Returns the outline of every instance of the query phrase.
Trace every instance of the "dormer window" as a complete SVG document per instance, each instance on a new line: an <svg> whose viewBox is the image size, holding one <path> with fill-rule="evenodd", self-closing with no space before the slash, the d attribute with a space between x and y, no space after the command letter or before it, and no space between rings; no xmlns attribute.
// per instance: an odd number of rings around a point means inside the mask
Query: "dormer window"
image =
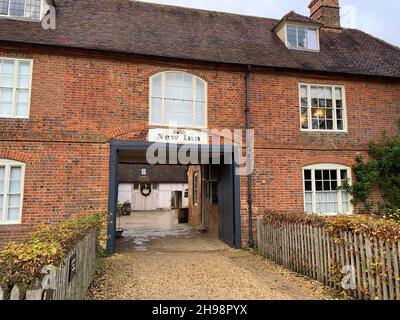
<svg viewBox="0 0 400 320"><path fill-rule="evenodd" d="M323 25L318 21L298 14L293 11L291 11L280 20L273 30L282 41L289 49L311 51L320 51L319 38L319 30Z"/></svg>
<svg viewBox="0 0 400 320"><path fill-rule="evenodd" d="M2 16L16 18L25 18L35 20L40 20L41 12L41 8L42 0L0 0L0 17Z"/></svg>
<svg viewBox="0 0 400 320"><path fill-rule="evenodd" d="M289 24L285 27L287 27L287 47L291 49L296 49L319 50L318 32L318 28L311 28L304 26L302 26Z"/></svg>

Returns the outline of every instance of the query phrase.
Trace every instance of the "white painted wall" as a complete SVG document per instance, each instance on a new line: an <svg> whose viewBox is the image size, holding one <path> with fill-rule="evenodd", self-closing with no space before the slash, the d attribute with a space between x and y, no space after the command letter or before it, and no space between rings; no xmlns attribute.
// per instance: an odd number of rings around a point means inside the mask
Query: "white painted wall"
<svg viewBox="0 0 400 320"><path fill-rule="evenodd" d="M118 203L123 203L127 201L132 203L132 209L139 211L153 211L159 209L171 209L172 199L172 193L176 191L182 191L182 207L187 209L188 205L188 198L184 197L185 190L189 189L188 188L188 184L184 183L172 184L158 184L156 191L153 187L151 194L147 197L144 197L140 192L140 190L134 190L134 185L132 184L120 183L118 189Z"/></svg>

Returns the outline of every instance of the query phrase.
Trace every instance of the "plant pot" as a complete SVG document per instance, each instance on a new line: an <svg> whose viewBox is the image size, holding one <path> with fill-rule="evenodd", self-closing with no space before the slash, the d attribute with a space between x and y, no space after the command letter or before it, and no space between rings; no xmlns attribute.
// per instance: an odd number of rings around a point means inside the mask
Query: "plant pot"
<svg viewBox="0 0 400 320"><path fill-rule="evenodd" d="M116 238L119 239L123 237L123 231L125 230L121 229L117 229L116 232Z"/></svg>

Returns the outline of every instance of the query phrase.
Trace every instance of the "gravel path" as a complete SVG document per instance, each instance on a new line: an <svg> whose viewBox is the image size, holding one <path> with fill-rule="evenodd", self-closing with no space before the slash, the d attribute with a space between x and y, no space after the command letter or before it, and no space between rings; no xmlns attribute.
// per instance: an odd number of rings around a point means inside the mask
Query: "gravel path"
<svg viewBox="0 0 400 320"><path fill-rule="evenodd" d="M162 227L158 230L146 230L146 226L142 225L127 231L123 240L118 241L118 254L111 257L100 260L99 267L96 278L89 291L87 299L104 300L114 300L191 299L202 300L206 299L241 300L319 300L332 299L332 292L318 282L309 279L288 271L251 252L232 249L218 240L210 238L207 234L201 234L191 229L187 226L178 225L170 229Z"/></svg>

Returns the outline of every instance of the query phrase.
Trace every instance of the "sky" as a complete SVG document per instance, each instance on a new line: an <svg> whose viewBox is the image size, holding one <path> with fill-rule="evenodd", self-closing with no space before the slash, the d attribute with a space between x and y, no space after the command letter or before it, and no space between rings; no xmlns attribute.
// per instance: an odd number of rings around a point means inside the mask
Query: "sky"
<svg viewBox="0 0 400 320"><path fill-rule="evenodd" d="M341 10L341 23L343 27L359 29L393 44L400 46L400 1L396 0L340 0ZM300 14L308 16L309 12L308 6L311 0L141 0L141 1L182 6L202 9L251 15L269 18L274 18L279 19L292 9Z"/></svg>

